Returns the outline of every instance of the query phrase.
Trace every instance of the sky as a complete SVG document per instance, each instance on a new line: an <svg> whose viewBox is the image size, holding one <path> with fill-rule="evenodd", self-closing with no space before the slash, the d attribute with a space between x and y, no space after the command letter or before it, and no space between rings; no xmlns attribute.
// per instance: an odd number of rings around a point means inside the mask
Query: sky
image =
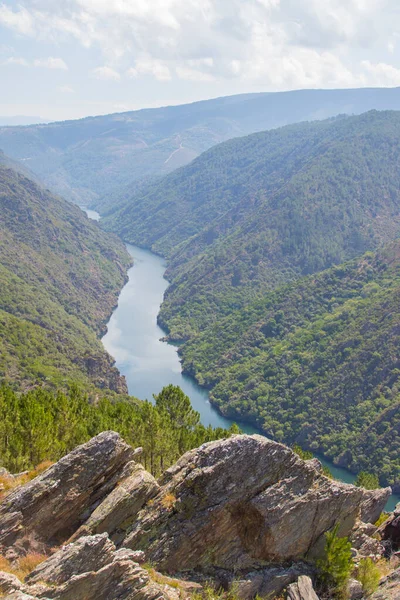
<svg viewBox="0 0 400 600"><path fill-rule="evenodd" d="M28 115L50 120L60 120L174 104L240 93L290 90L305 88L389 87L400 86L400 3L396 0L19 0L0 1L0 116Z"/></svg>

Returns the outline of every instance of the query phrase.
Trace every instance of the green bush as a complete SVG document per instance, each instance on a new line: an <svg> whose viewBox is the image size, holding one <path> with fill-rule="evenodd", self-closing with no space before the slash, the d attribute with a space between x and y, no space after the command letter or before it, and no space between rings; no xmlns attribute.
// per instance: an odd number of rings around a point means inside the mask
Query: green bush
<svg viewBox="0 0 400 600"><path fill-rule="evenodd" d="M317 567L319 571L319 578L322 586L337 598L346 598L347 594L347 586L350 575L353 569L353 562L351 550L351 544L347 537L337 537L339 525L337 524L333 529L325 534L326 539L323 557L317 561Z"/></svg>
<svg viewBox="0 0 400 600"><path fill-rule="evenodd" d="M377 566L370 557L361 560L358 569L358 573L357 577L362 585L364 593L368 597L372 595L377 589L379 584L380 576L380 572Z"/></svg>

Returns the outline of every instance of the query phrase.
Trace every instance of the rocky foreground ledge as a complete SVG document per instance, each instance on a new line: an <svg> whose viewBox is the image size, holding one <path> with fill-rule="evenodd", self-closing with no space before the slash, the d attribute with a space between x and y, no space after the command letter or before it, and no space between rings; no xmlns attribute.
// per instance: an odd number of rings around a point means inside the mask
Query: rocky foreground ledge
<svg viewBox="0 0 400 600"><path fill-rule="evenodd" d="M131 449L115 432L104 432L73 451L32 481L12 491L0 504L0 554L11 564L31 552L41 552L49 556L22 581L12 574L0 572L0 596L11 599L50 598L61 600L172 599L188 597L207 580L227 588L234 580L236 592L241 598L272 597L287 589L287 597L314 598L310 592L306 597L304 590L312 590L311 579L315 574L313 560L321 554L325 533L338 523L341 535L348 535L353 541L355 555L383 554L385 547L373 536L376 532L375 522L383 509L391 488L369 491L325 478L317 460L304 461L286 447L258 435L239 435L207 444L187 453L157 481L137 462L140 451ZM145 562L158 570L143 568ZM388 532L394 519L384 526Z"/></svg>

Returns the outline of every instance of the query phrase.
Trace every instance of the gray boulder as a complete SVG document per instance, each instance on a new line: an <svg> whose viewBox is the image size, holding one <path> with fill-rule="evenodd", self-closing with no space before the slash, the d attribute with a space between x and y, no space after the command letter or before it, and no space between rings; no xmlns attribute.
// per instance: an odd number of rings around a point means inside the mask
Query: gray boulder
<svg viewBox="0 0 400 600"><path fill-rule="evenodd" d="M286 596L288 600L320 600L315 592L311 578L307 576L300 576L296 582L289 585L287 589Z"/></svg>
<svg viewBox="0 0 400 600"><path fill-rule="evenodd" d="M261 568L270 563L276 564L299 560L320 553L323 542L323 534L340 522L340 535L347 535L353 527L363 504L367 503L381 512L391 491L390 488L371 491L327 479L312 463L303 461L287 447L258 435L239 435L228 439L211 442L185 454L176 464L167 471L161 482L161 490L151 504L142 510L123 543L124 546L145 551L146 557L164 571L171 573L196 569L218 568L235 570Z"/></svg>
<svg viewBox="0 0 400 600"><path fill-rule="evenodd" d="M15 544L23 537L33 533L44 542L58 545L70 537L93 510L96 505L100 502L112 491L119 480L125 466L132 458L134 451L116 432L104 432L73 451L32 481L12 491L0 505L0 546L10 546Z"/></svg>
<svg viewBox="0 0 400 600"><path fill-rule="evenodd" d="M167 585L162 586L151 580L149 573L132 560L133 551L124 549L116 550L115 546L105 533L100 535L82 537L75 542L63 547L52 556L38 566L26 579L25 585L20 590L36 598L42 598L58 600L131 600L153 600L165 598L171 600L175 600L175 591Z"/></svg>
<svg viewBox="0 0 400 600"><path fill-rule="evenodd" d="M394 571L386 577L382 579L380 583L377 591L372 595L371 600L400 600L400 568Z"/></svg>
<svg viewBox="0 0 400 600"><path fill-rule="evenodd" d="M84 524L73 537L74 540L81 535L87 535L106 532L114 539L122 539L127 529L148 500L154 497L158 492L160 488L153 476L145 470L143 466L133 461L126 466L124 475L118 484L93 512Z"/></svg>

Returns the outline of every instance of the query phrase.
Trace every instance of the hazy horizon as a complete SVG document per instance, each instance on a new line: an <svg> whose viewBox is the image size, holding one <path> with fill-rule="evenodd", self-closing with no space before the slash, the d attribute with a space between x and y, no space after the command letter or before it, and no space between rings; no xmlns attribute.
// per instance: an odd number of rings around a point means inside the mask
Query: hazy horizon
<svg viewBox="0 0 400 600"><path fill-rule="evenodd" d="M289 91L298 89L388 87L400 85L399 8L395 0L334 0L320 4L315 0L214 0L139 0L133 3L119 0L66 0L62 3L52 3L47 0L6 0L0 3L0 70L5 84L0 103L0 115L7 118L19 115L37 116L47 120L62 120L178 104L243 93Z"/></svg>

